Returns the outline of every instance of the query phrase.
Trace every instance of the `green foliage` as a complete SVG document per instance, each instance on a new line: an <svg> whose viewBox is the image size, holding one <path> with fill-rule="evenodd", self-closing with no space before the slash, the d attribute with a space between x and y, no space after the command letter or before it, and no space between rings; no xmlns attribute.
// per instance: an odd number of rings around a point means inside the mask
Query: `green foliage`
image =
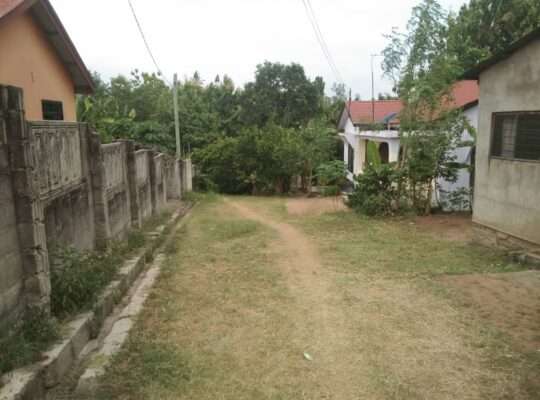
<svg viewBox="0 0 540 400"><path fill-rule="evenodd" d="M368 164L365 169L363 174L356 176L356 185L353 192L349 197L348 205L354 209L369 216L382 215L391 215L400 209L401 203L401 198L399 190L403 180L402 172L395 168L394 164L385 164L377 165Z"/></svg>
<svg viewBox="0 0 540 400"><path fill-rule="evenodd" d="M95 251L87 252L82 252L72 248L57 248L53 255L53 265L51 269L51 312L57 317L62 318L80 311L92 305L106 285L111 282L125 258L131 251L143 247L146 241L144 233L140 230L133 230L128 233L127 240L116 243L106 252ZM151 229L153 224L157 224L161 219L157 217L155 221L151 220L145 224L145 229Z"/></svg>
<svg viewBox="0 0 540 400"><path fill-rule="evenodd" d="M53 314L61 318L80 311L94 302L101 291L113 278L121 261L117 256L111 253L81 252L71 248L57 250L54 256L55 264L51 269L51 310Z"/></svg>
<svg viewBox="0 0 540 400"><path fill-rule="evenodd" d="M217 76L209 85L203 82L198 73L178 84L180 133L184 151L193 149L200 173L194 184L202 190L219 190L227 193L264 192L288 192L293 174L303 176L304 190L309 190L314 169L322 162L331 160L339 146L332 128L339 118L345 97L345 88L337 84L334 97L324 97L324 83L321 78L309 79L301 65L265 62L257 67L255 80L246 84L244 89L236 88L229 76ZM169 152L175 152L174 117L172 107L172 91L158 75L142 73L136 70L128 77L118 76L105 83L95 74L96 90L94 96L78 98L78 116L81 121L91 123L106 143L119 138L127 138Z"/></svg>
<svg viewBox="0 0 540 400"><path fill-rule="evenodd" d="M485 58L502 51L512 43L540 26L540 3L536 0L472 0L467 4L463 5L457 15L450 15L448 21L448 51L458 62L460 68L464 71L473 67Z"/></svg>
<svg viewBox="0 0 540 400"><path fill-rule="evenodd" d="M367 163L376 167L381 165L381 159L380 155L379 150L376 143L372 141L368 141L367 143L366 152Z"/></svg>
<svg viewBox="0 0 540 400"><path fill-rule="evenodd" d="M321 191L322 196L327 197L335 197L340 195L341 194L341 190L339 186L337 185L331 185L322 188L322 193Z"/></svg>
<svg viewBox="0 0 540 400"><path fill-rule="evenodd" d="M324 186L328 186L330 185L337 186L341 185L345 182L346 178L347 170L345 164L341 161L330 161L320 165L317 169L317 177L320 184Z"/></svg>
<svg viewBox="0 0 540 400"><path fill-rule="evenodd" d="M37 308L30 308L26 311L22 322L16 326L10 331L0 337L0 375L9 371L40 360L40 353L59 338L59 334L57 324L43 311Z"/></svg>
<svg viewBox="0 0 540 400"><path fill-rule="evenodd" d="M322 122L312 121L304 129L287 128L271 123L262 128L243 129L234 137L222 136L213 143L195 152L193 156L194 161L200 168L205 179L215 183L219 191L232 194L245 193L284 193L289 191L293 176L303 176L305 182L310 182L314 169L323 162L331 159L335 140L332 133Z"/></svg>
<svg viewBox="0 0 540 400"><path fill-rule="evenodd" d="M459 189L444 193L447 195L447 200L440 203L446 208L451 210L462 211L472 211L472 189L464 187Z"/></svg>
<svg viewBox="0 0 540 400"><path fill-rule="evenodd" d="M242 120L245 126L254 126L263 127L271 122L284 127L297 127L304 126L312 119L316 118L322 111L322 103L324 96L324 82L319 76L313 80L307 79L303 66L293 63L289 65L266 62L257 66L254 82L247 83L240 99L243 111Z"/></svg>
<svg viewBox="0 0 540 400"><path fill-rule="evenodd" d="M404 189L415 210L428 214L431 209L433 190L438 178L443 178L448 181L455 181L460 166L452 155L454 149L460 145L460 138L464 130L470 128L461 110L453 110L449 105L453 101L451 93L453 84L462 72L462 68L458 59L449 49L449 29L448 16L436 0L424 0L414 8L405 34L395 31L388 35L389 43L383 52L385 57L383 67L387 75L397 79L396 86L404 107L400 115L401 143L404 149L404 157L399 162L407 181Z"/></svg>

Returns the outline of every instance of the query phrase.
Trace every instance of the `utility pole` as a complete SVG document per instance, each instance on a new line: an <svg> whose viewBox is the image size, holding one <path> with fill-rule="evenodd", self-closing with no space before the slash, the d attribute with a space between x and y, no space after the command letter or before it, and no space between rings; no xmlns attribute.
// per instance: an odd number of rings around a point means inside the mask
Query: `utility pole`
<svg viewBox="0 0 540 400"><path fill-rule="evenodd" d="M176 155L178 159L181 159L182 155L181 143L180 136L179 119L178 112L178 94L177 75L175 72L173 83L173 91L174 113L175 128L176 142Z"/></svg>
<svg viewBox="0 0 540 400"><path fill-rule="evenodd" d="M371 54L371 76L372 96L372 123L375 123L375 97L374 91L375 93L374 86L374 67L373 62L375 57L379 57L382 55L378 54Z"/></svg>

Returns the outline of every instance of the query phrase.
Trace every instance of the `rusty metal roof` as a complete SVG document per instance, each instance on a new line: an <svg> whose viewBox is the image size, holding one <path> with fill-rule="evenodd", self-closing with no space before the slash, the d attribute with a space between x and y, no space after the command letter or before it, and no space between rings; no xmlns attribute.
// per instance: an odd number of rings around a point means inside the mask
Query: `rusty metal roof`
<svg viewBox="0 0 540 400"><path fill-rule="evenodd" d="M94 88L93 82L90 74L49 0L0 0L0 23L3 23L13 17L21 13L30 12L37 24L42 28L44 34L55 49L59 58L71 76L75 89L76 93L88 94L93 92Z"/></svg>

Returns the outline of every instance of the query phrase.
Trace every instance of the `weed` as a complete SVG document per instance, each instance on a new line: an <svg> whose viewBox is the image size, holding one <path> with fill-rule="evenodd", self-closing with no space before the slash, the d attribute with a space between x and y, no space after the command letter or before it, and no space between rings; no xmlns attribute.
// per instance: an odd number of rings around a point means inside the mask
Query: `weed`
<svg viewBox="0 0 540 400"><path fill-rule="evenodd" d="M54 265L51 269L51 310L54 315L61 318L84 309L94 302L100 292L113 278L121 261L123 251L122 247L117 247L106 253L94 252L80 252L72 248L57 249L54 255Z"/></svg>
<svg viewBox="0 0 540 400"><path fill-rule="evenodd" d="M134 394L143 396L145 388L156 385L163 390L172 391L188 385L200 374L195 372L191 357L188 353L180 351L177 347L169 343L143 340L139 337L134 337L129 340L124 351L117 356L110 372L114 374L116 365L134 364L141 367L122 371L122 388L127 389ZM101 390L101 397L112 396L117 389L118 381L107 379Z"/></svg>
<svg viewBox="0 0 540 400"><path fill-rule="evenodd" d="M142 231L137 229L138 230L133 230L128 233L127 242L127 250L128 252L142 247L144 246L146 242L146 238L143 232Z"/></svg>
<svg viewBox="0 0 540 400"><path fill-rule="evenodd" d="M21 324L14 328L4 336L0 338L0 374L7 372L27 364L40 360L40 353L46 349L49 345L59 338L58 327L54 320L49 317L45 312L37 308L30 308L26 312Z"/></svg>

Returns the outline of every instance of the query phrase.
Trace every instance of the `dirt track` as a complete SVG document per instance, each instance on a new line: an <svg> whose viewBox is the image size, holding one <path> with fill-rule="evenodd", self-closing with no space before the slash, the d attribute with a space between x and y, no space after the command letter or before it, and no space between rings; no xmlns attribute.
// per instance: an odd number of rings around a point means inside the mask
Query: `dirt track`
<svg viewBox="0 0 540 400"><path fill-rule="evenodd" d="M485 259L455 243L456 236L436 245L430 229L422 234L423 225L402 221L373 221L346 213L331 199L279 199L236 197L220 197L202 205L194 214L181 237L178 254L174 255L149 299L137 330L113 367L103 386L111 399L193 399L202 400L303 399L368 400L405 399L534 399L538 380L532 363L495 335L489 324L476 317L475 306L460 307L454 299L439 291L449 281L431 278L432 271L453 271L455 266L482 263ZM455 255L460 261L441 266L433 265ZM409 261L400 256L405 248ZM446 254L447 242L454 250ZM478 274L478 280L489 274Z"/></svg>

